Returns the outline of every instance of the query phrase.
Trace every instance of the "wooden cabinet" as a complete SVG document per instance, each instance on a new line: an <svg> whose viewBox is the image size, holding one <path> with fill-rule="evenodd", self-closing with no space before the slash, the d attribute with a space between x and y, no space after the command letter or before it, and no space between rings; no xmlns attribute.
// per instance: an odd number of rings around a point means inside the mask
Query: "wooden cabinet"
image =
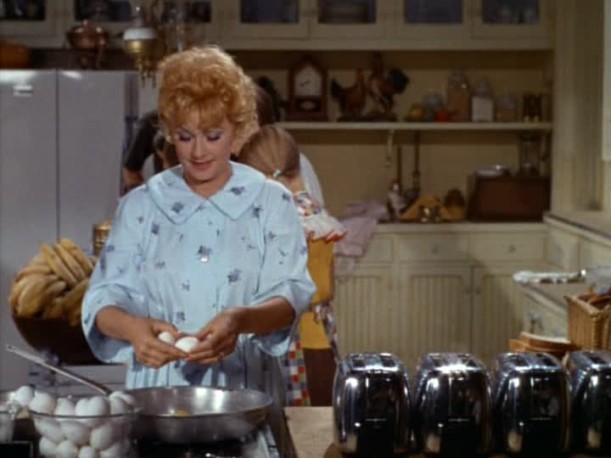
<svg viewBox="0 0 611 458"><path fill-rule="evenodd" d="M473 49L551 49L551 26L553 15L550 0L528 0L522 14L528 20L517 24L508 24L485 12L492 11L517 10L512 0L456 0L452 2L417 0L225 0L200 0L190 2L190 33L195 43L216 42L229 49L372 50ZM65 45L65 31L90 12L95 0L58 0L46 2L46 13L44 21L12 21L0 19L0 36L16 40L32 46L59 47ZM114 35L113 46L120 46L120 33L128 27L130 2L111 2L110 14L106 9L97 21Z"/></svg>
<svg viewBox="0 0 611 458"><path fill-rule="evenodd" d="M497 48L548 49L552 47L553 2L548 0L536 0L521 2L498 0L457 0L453 2L417 0L395 0L394 6L393 23L394 36L412 40L410 46L419 49L443 48L448 49L486 49Z"/></svg>
<svg viewBox="0 0 611 458"><path fill-rule="evenodd" d="M522 328L522 312L521 291L512 278L514 273L521 270L532 269L542 261L538 260L536 264L525 262L521 264L510 265L495 263L485 267L475 267L473 271L473 290L472 303L473 315L471 331L471 350L487 364L492 363L497 354L508 350L508 339L517 337Z"/></svg>
<svg viewBox="0 0 611 458"><path fill-rule="evenodd" d="M490 363L498 353L508 350L508 340L518 335L522 327L523 314L520 289L513 282L512 275L518 270L541 270L544 263L547 243L545 226L541 224L514 225L510 224L467 224L415 225L396 225L380 226L365 257L357 261L355 271L347 280L339 281L334 305L337 311L340 351L344 354L355 351L389 351L394 353L411 369L415 368L419 358L425 353L433 351L450 351L471 352ZM513 244L517 249L507 250Z"/></svg>
<svg viewBox="0 0 611 458"><path fill-rule="evenodd" d="M34 14L36 16L27 19L28 11L19 11L19 16L15 17L8 9L8 5L2 6L0 12L0 39L6 38L17 42L26 44L30 46L47 47L61 47L65 41L65 24L66 14L64 0L44 0L36 2L40 11ZM18 18L23 15L23 20Z"/></svg>
<svg viewBox="0 0 611 458"><path fill-rule="evenodd" d="M438 351L448 351L467 352L471 350L470 339L472 314L471 299L472 294L471 281L471 269L468 264L446 266L414 262L410 264L401 264L397 269L396 281L398 288L397 308L392 323L395 328L396 337L391 348L409 368L415 368L420 357L427 352Z"/></svg>

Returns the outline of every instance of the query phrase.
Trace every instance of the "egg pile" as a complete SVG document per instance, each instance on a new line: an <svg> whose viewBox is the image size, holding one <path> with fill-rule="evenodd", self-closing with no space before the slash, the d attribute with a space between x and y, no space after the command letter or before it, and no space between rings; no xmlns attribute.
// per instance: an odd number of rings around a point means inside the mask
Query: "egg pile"
<svg viewBox="0 0 611 458"><path fill-rule="evenodd" d="M33 389L31 386L22 386L14 393L14 401L27 408L36 429L40 435L39 448L40 455L46 457L69 458L115 458L129 455L131 451L131 431L135 412L134 408L135 400L131 395L117 390L108 396L78 397L56 397L51 394Z"/></svg>

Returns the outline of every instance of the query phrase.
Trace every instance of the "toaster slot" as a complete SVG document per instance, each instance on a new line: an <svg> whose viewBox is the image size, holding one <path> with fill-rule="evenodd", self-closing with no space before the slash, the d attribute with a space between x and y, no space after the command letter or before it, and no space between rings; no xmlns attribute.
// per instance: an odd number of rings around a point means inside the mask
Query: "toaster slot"
<svg viewBox="0 0 611 458"><path fill-rule="evenodd" d="M556 446L558 439L562 433L560 424L555 420L548 418L533 418L524 425L524 430L522 444L522 450L524 455L535 458L554 457L558 457L558 447Z"/></svg>
<svg viewBox="0 0 611 458"><path fill-rule="evenodd" d="M456 458L471 458L477 455L477 446L480 440L478 427L472 420L462 419L450 419L443 427L441 433L440 456Z"/></svg>

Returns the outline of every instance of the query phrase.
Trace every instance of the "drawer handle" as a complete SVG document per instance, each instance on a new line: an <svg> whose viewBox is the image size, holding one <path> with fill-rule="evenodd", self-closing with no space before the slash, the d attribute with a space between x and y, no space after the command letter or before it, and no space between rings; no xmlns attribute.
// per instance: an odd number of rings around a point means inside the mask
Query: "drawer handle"
<svg viewBox="0 0 611 458"><path fill-rule="evenodd" d="M510 245L508 248L508 252L511 253L515 253L516 251L516 246L514 245Z"/></svg>

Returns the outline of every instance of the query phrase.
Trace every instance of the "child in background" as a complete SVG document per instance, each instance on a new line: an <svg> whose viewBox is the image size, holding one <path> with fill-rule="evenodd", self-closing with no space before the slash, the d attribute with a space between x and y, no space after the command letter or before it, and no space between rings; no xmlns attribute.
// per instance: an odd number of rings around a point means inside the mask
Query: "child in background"
<svg viewBox="0 0 611 458"><path fill-rule="evenodd" d="M290 190L300 215L308 240L308 270L318 290L310 303L310 310L302 315L299 326L299 331L291 344L286 364L287 374L287 404L292 405L331 405L333 378L339 357L336 344L334 320L330 304L333 294L333 252L334 242L342 238L346 232L340 222L327 213L324 209L305 189L300 170L299 150L294 140L290 134L276 125L265 125L249 139L240 152L237 160L258 170L270 178L280 182Z"/></svg>
<svg viewBox="0 0 611 458"><path fill-rule="evenodd" d="M161 128L155 135L153 142L153 148L156 156L160 162L161 166L161 170L165 170L169 168L173 167L179 164L179 163L174 146L166 140L165 136Z"/></svg>

